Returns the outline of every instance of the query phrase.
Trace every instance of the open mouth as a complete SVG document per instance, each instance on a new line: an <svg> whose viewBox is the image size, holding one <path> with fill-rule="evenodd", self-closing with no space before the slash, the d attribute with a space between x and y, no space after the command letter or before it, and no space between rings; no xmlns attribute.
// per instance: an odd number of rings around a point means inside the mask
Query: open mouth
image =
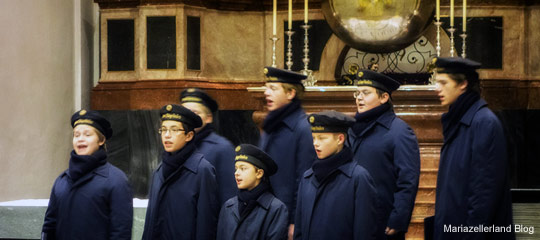
<svg viewBox="0 0 540 240"><path fill-rule="evenodd" d="M89 147L86 145L78 145L77 148L79 151L82 151L87 149Z"/></svg>
<svg viewBox="0 0 540 240"><path fill-rule="evenodd" d="M266 99L266 105L268 106L272 106L273 102L272 100L268 99Z"/></svg>
<svg viewBox="0 0 540 240"><path fill-rule="evenodd" d="M170 147L174 144L170 141L165 141L164 144L165 147Z"/></svg>

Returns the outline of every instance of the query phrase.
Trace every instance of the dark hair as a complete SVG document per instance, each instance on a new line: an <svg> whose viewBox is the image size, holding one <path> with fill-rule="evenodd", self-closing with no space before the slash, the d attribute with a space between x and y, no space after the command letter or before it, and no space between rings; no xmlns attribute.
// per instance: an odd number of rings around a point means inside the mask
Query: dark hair
<svg viewBox="0 0 540 240"><path fill-rule="evenodd" d="M188 132L193 131L195 134L194 129L194 128L188 124L183 122L180 122L182 125L185 131L185 134L190 133Z"/></svg>
<svg viewBox="0 0 540 240"><path fill-rule="evenodd" d="M448 75L452 80L456 81L457 84L461 84L465 81L467 81L468 82L467 87L468 90L470 90L474 91L478 93L482 93L481 92L479 84L479 77L477 72L472 72L468 73L447 73Z"/></svg>
<svg viewBox="0 0 540 240"><path fill-rule="evenodd" d="M377 88L376 87L376 92L379 98L383 96L382 95L385 93L388 93L389 97L387 103L389 103L393 108L392 97L391 99L391 94L385 91L381 90Z"/></svg>

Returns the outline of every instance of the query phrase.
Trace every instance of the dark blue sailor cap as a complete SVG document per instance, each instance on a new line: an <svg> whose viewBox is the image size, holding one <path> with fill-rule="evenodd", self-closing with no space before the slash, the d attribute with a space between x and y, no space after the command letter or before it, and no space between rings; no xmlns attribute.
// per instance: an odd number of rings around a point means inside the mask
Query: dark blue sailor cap
<svg viewBox="0 0 540 240"><path fill-rule="evenodd" d="M437 73L462 73L466 74L469 73L474 72L481 67L481 63L468 59L458 57L454 57L442 58L433 58L432 63L435 65Z"/></svg>
<svg viewBox="0 0 540 240"><path fill-rule="evenodd" d="M293 84L298 84L302 85L302 80L306 79L307 77L308 76L302 74L287 70L270 67L265 67L264 70L264 74L265 74L267 78L267 82L277 82Z"/></svg>
<svg viewBox="0 0 540 240"><path fill-rule="evenodd" d="M160 110L160 116L162 121L169 120L175 121L182 122L190 126L190 127L197 128L202 126L202 121L200 117L189 109L184 107L180 105L172 104L163 106Z"/></svg>
<svg viewBox="0 0 540 240"><path fill-rule="evenodd" d="M357 73L356 82L355 84L358 86L368 86L376 88L388 93L392 92L399 88L400 83L393 79L383 74L374 71L368 70L364 70Z"/></svg>
<svg viewBox="0 0 540 240"><path fill-rule="evenodd" d="M350 127L355 123L355 119L343 113L332 110L328 111L324 111L319 113L310 114L308 117L308 120L311 125L311 130L316 133L327 132L342 133L346 133L349 127Z"/></svg>
<svg viewBox="0 0 540 240"><path fill-rule="evenodd" d="M234 161L243 161L248 162L254 165L259 168L264 170L266 176L271 176L277 172L278 167L271 157L266 153L262 150L255 146L250 144L241 144L235 148L236 156Z"/></svg>
<svg viewBox="0 0 540 240"><path fill-rule="evenodd" d="M180 97L180 101L181 103L190 102L194 102L199 103L203 105L209 109L213 113L217 111L218 110L218 106L217 102L213 99L204 91L200 89L196 88L189 88L182 91Z"/></svg>
<svg viewBox="0 0 540 240"><path fill-rule="evenodd" d="M113 136L113 131L110 122L99 113L100 112L95 111L82 109L72 115L71 120L71 124L73 128L79 125L83 124L91 126L98 130L102 134L108 139Z"/></svg>

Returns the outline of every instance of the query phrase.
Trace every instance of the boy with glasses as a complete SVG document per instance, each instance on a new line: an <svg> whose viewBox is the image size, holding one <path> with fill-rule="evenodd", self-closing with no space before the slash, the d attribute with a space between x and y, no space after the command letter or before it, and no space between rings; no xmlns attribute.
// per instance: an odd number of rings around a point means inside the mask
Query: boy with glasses
<svg viewBox="0 0 540 240"><path fill-rule="evenodd" d="M379 206L377 212L377 239L404 239L411 217L419 182L420 168L420 157L418 143L414 131L402 120L396 117L394 112L390 94L400 86L398 82L382 74L368 70L357 73L357 90L354 94L357 110L355 117L356 121L349 131L349 141L354 155L354 159L370 173L374 180L377 190Z"/></svg>
<svg viewBox="0 0 540 240"><path fill-rule="evenodd" d="M214 239L216 230L219 207L215 169L204 157L201 153L198 153L192 140L195 134L194 129L202 125L201 118L187 108L177 105L165 105L160 111L162 123L159 132L165 150L162 155L162 162L154 173L149 194L149 199L143 235L143 239Z"/></svg>

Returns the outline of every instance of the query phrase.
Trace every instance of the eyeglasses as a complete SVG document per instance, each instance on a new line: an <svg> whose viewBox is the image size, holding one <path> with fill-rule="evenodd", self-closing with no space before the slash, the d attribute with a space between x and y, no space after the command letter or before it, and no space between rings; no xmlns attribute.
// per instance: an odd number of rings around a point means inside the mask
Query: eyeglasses
<svg viewBox="0 0 540 240"><path fill-rule="evenodd" d="M355 99L359 97L360 96L364 97L363 98L367 96L373 92L365 90L363 91L358 91L354 92L353 96L354 96Z"/></svg>
<svg viewBox="0 0 540 240"><path fill-rule="evenodd" d="M181 133L179 132L183 132L186 130L175 128L170 128L172 129L165 128L162 128L158 129L158 134L163 135L163 134L167 134L167 132L170 132L171 135L177 135Z"/></svg>

